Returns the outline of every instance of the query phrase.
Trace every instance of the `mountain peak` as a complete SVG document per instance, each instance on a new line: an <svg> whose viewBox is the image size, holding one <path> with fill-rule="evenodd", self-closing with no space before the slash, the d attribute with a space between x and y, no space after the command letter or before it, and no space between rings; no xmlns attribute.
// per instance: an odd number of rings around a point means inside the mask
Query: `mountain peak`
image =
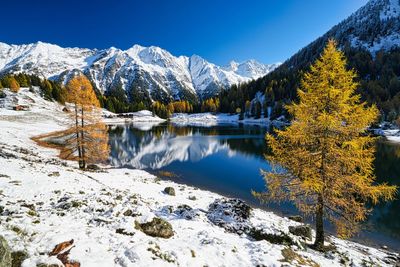
<svg viewBox="0 0 400 267"><path fill-rule="evenodd" d="M28 45L9 45L0 43L0 54L4 55L0 60L0 74L25 72L56 80L60 80L64 82L76 72L85 73L94 83L100 91L106 92L120 86L130 95L135 91L141 91L136 95L143 95L153 100L178 99L194 99L212 97L222 88L227 88L234 84L241 83L266 74L272 70L272 66L249 61L243 66L237 63L237 68L230 70L225 69L207 61L198 55L194 55L189 58L184 56L176 57L166 50L156 46L147 47L135 45L124 51L114 47L102 50L77 48L63 48L59 46L39 41Z"/></svg>

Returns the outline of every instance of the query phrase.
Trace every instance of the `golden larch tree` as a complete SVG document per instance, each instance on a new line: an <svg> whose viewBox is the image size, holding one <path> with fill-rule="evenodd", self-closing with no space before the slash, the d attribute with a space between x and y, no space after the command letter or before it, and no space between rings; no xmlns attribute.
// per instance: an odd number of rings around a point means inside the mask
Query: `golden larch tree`
<svg viewBox="0 0 400 267"><path fill-rule="evenodd" d="M275 136L267 134L266 138L272 154L265 157L271 164L271 171L262 171L268 188L266 193L252 193L263 201L292 201L300 211L315 218L316 238L313 246L317 249L324 249L324 220L328 220L333 223L340 237L346 238L355 233L359 228L359 222L365 220L369 210L365 205L369 203L375 204L381 199L388 201L394 198L397 188L386 184L376 185L373 166L375 147L375 138L369 136L366 132L367 127L376 120L378 113L376 106L369 107L364 103L360 103L360 96L354 93L358 85L355 81L356 73L352 70L346 70L346 60L342 52L337 49L335 41L330 40L319 59L310 67L310 71L305 74L298 90L299 102L286 106L293 119L292 124L284 130L277 130Z"/></svg>
<svg viewBox="0 0 400 267"><path fill-rule="evenodd" d="M109 153L107 126L101 122L101 114L100 105L90 82L84 75L80 75L73 78L68 82L66 87L67 91L67 102L72 106L73 112L70 113L73 125L69 131L70 138L68 138L66 147L61 156L64 158L77 159L81 170L86 168L87 163L94 163L106 160Z"/></svg>

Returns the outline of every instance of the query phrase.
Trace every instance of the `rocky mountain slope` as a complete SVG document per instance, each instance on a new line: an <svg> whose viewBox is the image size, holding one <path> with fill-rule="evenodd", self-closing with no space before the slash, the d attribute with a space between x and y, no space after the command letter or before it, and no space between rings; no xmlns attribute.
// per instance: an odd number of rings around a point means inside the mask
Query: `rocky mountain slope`
<svg viewBox="0 0 400 267"><path fill-rule="evenodd" d="M328 39L332 38L336 40L340 47L345 48L346 46L357 49L365 49L374 55L381 50L388 51L395 47L400 48L400 0L370 0L367 4L354 13L349 17L335 26L322 36L298 52L282 65L282 67L288 67L296 69L307 65L319 55Z"/></svg>
<svg viewBox="0 0 400 267"><path fill-rule="evenodd" d="M176 57L167 51L155 46L147 47L136 45L126 50L122 50L112 47L104 50L76 48L63 48L56 45L40 42L24 45L10 45L0 42L0 74L23 72L34 74L47 78L65 81L73 74L81 72L87 75L102 93L123 88L130 99L138 95L143 95L156 100L205 98L216 95L220 89L263 76L275 68L278 64L265 65L252 60L241 63L232 62L228 67L217 66L196 55L190 57L184 56Z"/></svg>

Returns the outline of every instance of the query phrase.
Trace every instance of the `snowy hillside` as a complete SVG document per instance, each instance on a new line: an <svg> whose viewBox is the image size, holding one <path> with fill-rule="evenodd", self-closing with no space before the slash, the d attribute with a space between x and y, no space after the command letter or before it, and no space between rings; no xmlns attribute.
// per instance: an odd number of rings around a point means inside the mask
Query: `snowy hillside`
<svg viewBox="0 0 400 267"><path fill-rule="evenodd" d="M24 45L10 45L0 42L0 74L8 73L25 72L52 79L65 81L72 73L83 72L94 82L100 91L105 92L122 87L130 98L137 94L149 96L154 100L171 99L189 99L209 97L214 95L222 88L264 76L278 66L278 64L266 65L250 60L240 64L236 63L224 68L211 63L196 55L189 57L183 56L175 57L167 51L155 46L147 47L136 45L126 50L121 50L113 47L103 50L76 48L63 48L56 45L40 42Z"/></svg>
<svg viewBox="0 0 400 267"><path fill-rule="evenodd" d="M383 249L372 248L330 236L329 243L335 246L335 250L324 253L314 251L306 246L310 241L307 236L300 236L292 230L306 225L259 209L251 208L241 200L224 198L220 195L170 181L162 180L144 171L134 169L112 168L105 166L99 171L83 172L76 167L76 163L63 161L57 158L57 150L37 146L30 137L65 128L66 115L57 103L47 101L23 87L17 95L6 90L7 97L0 106L0 160L0 221L0 231L4 239L1 244L8 243L8 253L18 251L24 267L47 266L63 266L61 262L78 263L84 267L133 266L395 266L400 260L399 255ZM14 103L30 105L30 109L26 111L10 111L10 104ZM50 253L56 245L66 241L68 245L59 253ZM160 230L155 232L148 224L156 225ZM316 236L313 230L310 235Z"/></svg>

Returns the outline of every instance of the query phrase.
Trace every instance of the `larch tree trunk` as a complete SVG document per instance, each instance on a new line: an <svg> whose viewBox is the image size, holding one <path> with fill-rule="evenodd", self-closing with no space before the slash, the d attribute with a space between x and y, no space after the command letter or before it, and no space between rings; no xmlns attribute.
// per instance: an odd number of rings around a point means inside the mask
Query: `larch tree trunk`
<svg viewBox="0 0 400 267"><path fill-rule="evenodd" d="M84 111L82 106L81 113L81 131L82 147L82 168L84 169L86 167L85 150L84 128Z"/></svg>
<svg viewBox="0 0 400 267"><path fill-rule="evenodd" d="M324 214L323 209L323 198L321 194L319 194L318 197L318 201L316 213L316 238L314 243L314 247L317 249L322 249L324 245L324 231L323 218Z"/></svg>
<svg viewBox="0 0 400 267"><path fill-rule="evenodd" d="M82 156L81 145L79 134L79 129L78 114L78 110L76 102L74 106L75 110L75 119L76 137L77 145L78 155L79 161L78 159L79 168L83 168Z"/></svg>

